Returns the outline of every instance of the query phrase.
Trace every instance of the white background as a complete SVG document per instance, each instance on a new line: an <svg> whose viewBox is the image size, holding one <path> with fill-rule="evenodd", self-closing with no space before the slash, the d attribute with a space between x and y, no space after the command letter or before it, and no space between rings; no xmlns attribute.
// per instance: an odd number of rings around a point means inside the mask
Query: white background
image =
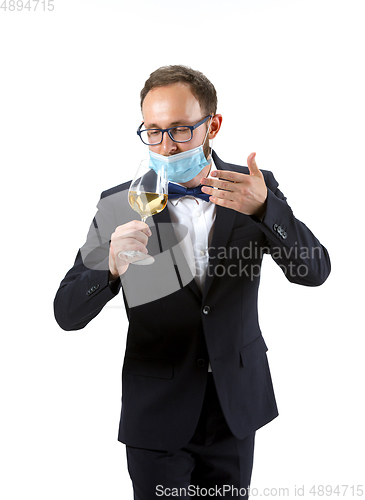
<svg viewBox="0 0 365 500"><path fill-rule="evenodd" d="M246 164L247 155L256 150L258 167L273 171L296 216L307 224L329 251L333 265L331 277L320 288L306 288L290 284L271 260L265 258L260 299L260 317L281 416L258 432L252 488L289 488L293 499L296 487L305 487L303 499L315 498L308 492L312 485L364 485L364 394L363 253L364 245L362 207L364 172L364 8L361 0L230 0L188 1L55 0L53 12L0 10L0 157L2 177L2 317L0 356L1 383L0 446L2 460L0 494L4 500L81 500L133 498L122 444L117 442L121 387L120 380L127 324L121 296L116 297L84 330L63 333L53 318L53 299L61 279L73 263L78 247L82 245L101 191L129 179L145 152L135 133L141 119L138 94L150 72L165 64L186 64L205 73L216 86L223 125L213 147L224 161Z"/></svg>

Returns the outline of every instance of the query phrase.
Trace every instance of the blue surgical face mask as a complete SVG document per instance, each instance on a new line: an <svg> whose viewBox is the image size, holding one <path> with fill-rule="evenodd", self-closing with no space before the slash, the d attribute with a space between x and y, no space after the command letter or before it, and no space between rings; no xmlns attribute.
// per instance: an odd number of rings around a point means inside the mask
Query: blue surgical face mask
<svg viewBox="0 0 365 500"><path fill-rule="evenodd" d="M168 181L180 183L185 183L189 181L199 174L210 162L206 158L203 149L203 145L201 145L196 148L173 155L167 156L161 155L150 150L149 152L150 156L150 167L157 172L163 165L167 170ZM209 126L205 137L203 143L205 142L209 130Z"/></svg>

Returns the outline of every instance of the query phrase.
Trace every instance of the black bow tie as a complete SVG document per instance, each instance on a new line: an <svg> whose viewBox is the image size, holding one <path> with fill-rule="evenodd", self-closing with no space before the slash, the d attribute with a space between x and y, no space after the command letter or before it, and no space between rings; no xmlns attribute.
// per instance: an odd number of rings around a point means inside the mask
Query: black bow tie
<svg viewBox="0 0 365 500"><path fill-rule="evenodd" d="M193 188L186 188L177 184L169 183L168 186L168 195L169 199L177 199L184 196L192 196L203 200L208 202L210 195L206 194L201 191L201 184L197 187Z"/></svg>

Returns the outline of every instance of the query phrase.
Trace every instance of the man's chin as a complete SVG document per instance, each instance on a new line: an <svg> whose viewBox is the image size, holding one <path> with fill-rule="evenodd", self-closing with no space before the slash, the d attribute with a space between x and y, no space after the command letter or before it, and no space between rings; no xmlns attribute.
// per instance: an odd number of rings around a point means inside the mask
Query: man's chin
<svg viewBox="0 0 365 500"><path fill-rule="evenodd" d="M210 171L211 165L212 164L210 164L203 168L203 169L199 174L189 181L184 183L179 183L183 186L187 188L194 188L200 185L203 178L207 177Z"/></svg>

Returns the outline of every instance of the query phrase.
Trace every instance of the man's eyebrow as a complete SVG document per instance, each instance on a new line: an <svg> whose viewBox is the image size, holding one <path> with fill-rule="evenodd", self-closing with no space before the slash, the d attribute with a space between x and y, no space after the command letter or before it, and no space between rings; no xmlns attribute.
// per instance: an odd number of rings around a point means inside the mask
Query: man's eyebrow
<svg viewBox="0 0 365 500"><path fill-rule="evenodd" d="M177 121L170 123L170 124L168 128L178 126L188 126L182 121ZM144 126L149 129L152 128L161 129L163 128L154 123L150 124L147 126L145 122L144 125Z"/></svg>

